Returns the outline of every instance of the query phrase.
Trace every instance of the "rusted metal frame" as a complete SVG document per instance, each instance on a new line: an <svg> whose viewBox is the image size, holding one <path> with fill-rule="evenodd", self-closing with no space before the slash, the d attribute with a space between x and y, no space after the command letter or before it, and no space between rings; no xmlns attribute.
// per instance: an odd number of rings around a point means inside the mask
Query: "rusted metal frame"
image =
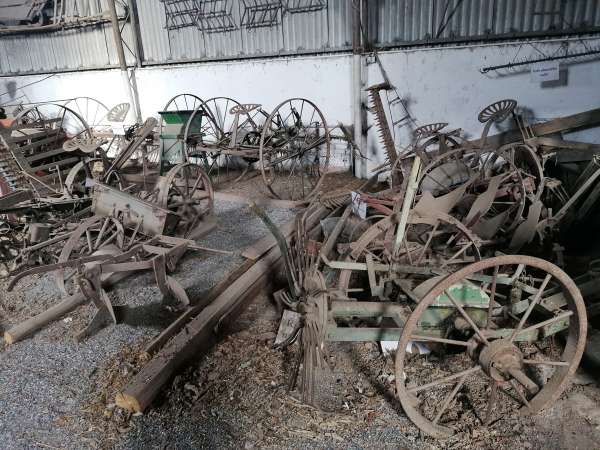
<svg viewBox="0 0 600 450"><path fill-rule="evenodd" d="M23 271L14 276L9 283L7 287L7 291L10 292L19 280L28 276L36 274L40 274L54 271L59 269L71 267L77 267L86 263L106 260L109 257L106 255L94 255L85 257L65 262L56 263L44 266L35 267Z"/></svg>
<svg viewBox="0 0 600 450"><path fill-rule="evenodd" d="M421 159L417 154L414 159L410 174L408 179L408 183L399 217L398 225L393 248L393 254L397 255L400 249L400 245L404 239L404 236L408 220L409 213L412 207L418 188L418 182L419 172L421 168Z"/></svg>
<svg viewBox="0 0 600 450"><path fill-rule="evenodd" d="M113 161L110 167L105 172L107 178L113 171L119 172L122 167L141 146L145 144L147 138L153 133L154 129L158 124L158 121L154 118L148 118L144 123L144 124L136 133L136 137Z"/></svg>
<svg viewBox="0 0 600 450"><path fill-rule="evenodd" d="M280 249L284 261L285 271L289 289L294 298L298 298L301 294L300 282L297 279L297 266L294 262L291 253L287 240L276 225L272 221L265 211L254 203L250 203L249 207L263 222L275 238ZM298 226L298 220L295 225Z"/></svg>
<svg viewBox="0 0 600 450"><path fill-rule="evenodd" d="M570 208L587 190L598 178L600 175L600 164L598 166L591 176L587 179L571 197L567 203L552 217L552 221L555 223L560 221L565 215Z"/></svg>
<svg viewBox="0 0 600 450"><path fill-rule="evenodd" d="M92 203L92 212L103 217L118 216L122 217L123 221L123 225L127 228L136 228L141 221L141 231L148 235L161 235L166 234L167 229L171 227L176 219L176 217L172 212L157 205L143 200L104 184L96 183Z"/></svg>

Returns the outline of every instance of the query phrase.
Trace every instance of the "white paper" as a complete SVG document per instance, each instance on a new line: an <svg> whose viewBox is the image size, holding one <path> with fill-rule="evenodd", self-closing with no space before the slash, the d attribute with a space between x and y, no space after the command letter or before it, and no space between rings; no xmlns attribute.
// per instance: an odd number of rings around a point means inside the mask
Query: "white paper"
<svg viewBox="0 0 600 450"><path fill-rule="evenodd" d="M352 207L354 214L358 215L362 219L366 219L367 208L367 204L361 200L359 193L352 191L351 193Z"/></svg>
<svg viewBox="0 0 600 450"><path fill-rule="evenodd" d="M531 65L531 81L537 83L547 81L556 81L560 79L559 68L560 65L558 61L549 61L545 62L536 63Z"/></svg>

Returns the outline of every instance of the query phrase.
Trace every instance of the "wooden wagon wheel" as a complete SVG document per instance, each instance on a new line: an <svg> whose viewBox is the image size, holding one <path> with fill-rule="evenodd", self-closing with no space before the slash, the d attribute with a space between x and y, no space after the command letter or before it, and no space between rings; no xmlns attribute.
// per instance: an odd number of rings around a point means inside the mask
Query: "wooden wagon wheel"
<svg viewBox="0 0 600 450"><path fill-rule="evenodd" d="M330 136L324 116L314 103L308 100L300 98L293 98L285 101L276 107L265 123L261 137L259 152L259 162L263 179L270 192L276 197L281 199L298 200L308 198L318 190L322 183L329 163L330 151Z"/></svg>
<svg viewBox="0 0 600 450"><path fill-rule="evenodd" d="M345 260L351 262L365 262L368 256L375 263L386 264L395 263L415 269L413 275L407 271L406 278L420 278L433 276L426 270L434 268L440 273L452 272L465 265L481 259L479 240L458 220L446 214L434 213L428 216L422 216L413 212L409 217L404 239L396 256L392 257L392 241L386 242L385 238L389 230L398 226L390 217L383 219L369 227L351 246L351 250ZM365 286L366 272L344 269L339 272L338 288L352 296L354 292L360 292L360 287ZM384 276L397 278L396 274L384 274ZM416 285L411 282L411 288Z"/></svg>
<svg viewBox="0 0 600 450"><path fill-rule="evenodd" d="M180 219L176 231L176 235L185 238L194 236L194 230L202 221L213 213L214 205L214 192L209 178L199 165L191 163L183 163L172 168L160 182L157 200L158 205L173 212L178 215Z"/></svg>
<svg viewBox="0 0 600 450"><path fill-rule="evenodd" d="M482 423L489 424L502 416L514 414L529 415L550 406L566 388L580 361L586 341L587 318L584 302L576 285L562 270L545 260L526 256L510 255L487 259L465 267L437 283L422 299L410 316L403 329L396 354L396 379L397 395L408 417L426 434L439 438L445 438L457 431L467 431ZM409 352L411 342L418 342L436 354L436 359ZM564 333L564 340L554 338L558 332Z"/></svg>
<svg viewBox="0 0 600 450"><path fill-rule="evenodd" d="M58 258L57 262L60 263L91 255L109 246L113 249L125 250L126 246L132 245L126 238L124 229L122 224L118 219L111 217L92 216L84 221L74 230L69 238L65 243ZM76 272L76 268L70 269L59 269L54 272L55 281L59 289L66 295L71 295L74 287L68 283Z"/></svg>

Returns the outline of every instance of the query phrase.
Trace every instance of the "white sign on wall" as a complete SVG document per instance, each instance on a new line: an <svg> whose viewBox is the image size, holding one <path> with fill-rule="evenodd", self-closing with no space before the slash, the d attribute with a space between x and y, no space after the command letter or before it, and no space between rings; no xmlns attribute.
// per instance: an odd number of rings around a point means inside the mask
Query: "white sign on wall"
<svg viewBox="0 0 600 450"><path fill-rule="evenodd" d="M531 65L531 81L536 83L548 81L556 81L560 79L559 68L560 65L558 61L549 61L545 62L536 63Z"/></svg>

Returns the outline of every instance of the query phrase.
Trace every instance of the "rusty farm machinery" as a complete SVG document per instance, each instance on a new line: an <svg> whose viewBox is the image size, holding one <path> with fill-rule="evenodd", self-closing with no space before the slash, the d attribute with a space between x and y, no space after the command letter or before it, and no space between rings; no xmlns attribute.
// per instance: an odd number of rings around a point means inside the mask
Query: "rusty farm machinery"
<svg viewBox="0 0 600 450"><path fill-rule="evenodd" d="M574 204L581 204L583 192L589 195L600 168L593 157L588 165L586 183L580 182L568 192L561 182L548 176L543 168L553 150L573 145L560 139L545 147L518 113L515 100L503 100L486 107L478 117L484 128L481 138L473 142L460 137L460 131L444 132L445 122L417 128L411 150L388 162L386 171L396 171L391 188L371 193L367 182L353 196L344 195L335 203L330 197L322 204L331 209L330 222L320 230L308 232L303 225L310 210L298 220L293 241L289 243L259 207L253 207L277 239L284 258L288 286L274 295L284 312L277 344L283 347L299 342L298 358L288 385L293 388L300 373L303 400L312 403L321 370L331 363L336 342L391 341L395 343L395 385L391 388L409 418L426 434L439 438L496 421L501 415L533 414L555 402L570 383L584 351L588 323L586 307L577 283L558 265L563 265L562 254L551 243ZM506 145L488 137L491 124L514 118L522 134ZM589 291L590 278L581 288Z"/></svg>
<svg viewBox="0 0 600 450"><path fill-rule="evenodd" d="M204 100L190 94L182 94L171 99L161 113L161 135L167 148L184 148L190 160L201 162L206 172L214 179L240 181L256 165L269 194L279 199L294 200L308 199L318 191L329 166L331 137L324 115L316 105L309 100L301 98L286 99L271 112L265 111L260 104L242 104L232 98L218 97Z"/></svg>

